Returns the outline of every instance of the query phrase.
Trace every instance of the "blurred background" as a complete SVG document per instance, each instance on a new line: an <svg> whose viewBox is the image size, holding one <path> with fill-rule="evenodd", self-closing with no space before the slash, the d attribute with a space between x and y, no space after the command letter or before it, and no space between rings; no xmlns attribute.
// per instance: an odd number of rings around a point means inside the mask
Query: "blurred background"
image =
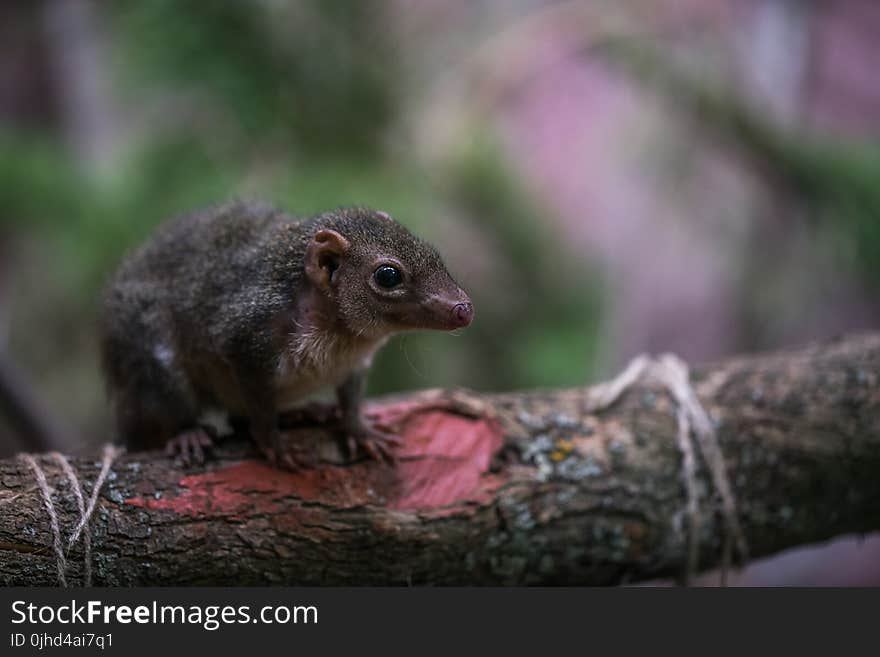
<svg viewBox="0 0 880 657"><path fill-rule="evenodd" d="M67 0L5 0L0 6L0 372L49 425L77 440L65 449L104 442L113 432L98 368L95 323L100 286L125 252L169 216L234 197L261 198L303 215L342 205L365 204L385 210L437 245L477 308L477 322L461 335L414 335L395 339L379 356L370 381L371 394L447 385L493 390L578 385L610 376L638 352L674 351L692 362L793 345L880 325L880 6L875 0L655 0L566 2L462 0L192 2ZM745 571L743 583L880 583L880 540L845 539L821 551L807 550ZM0 415L0 451L9 454L25 447L12 419Z"/></svg>

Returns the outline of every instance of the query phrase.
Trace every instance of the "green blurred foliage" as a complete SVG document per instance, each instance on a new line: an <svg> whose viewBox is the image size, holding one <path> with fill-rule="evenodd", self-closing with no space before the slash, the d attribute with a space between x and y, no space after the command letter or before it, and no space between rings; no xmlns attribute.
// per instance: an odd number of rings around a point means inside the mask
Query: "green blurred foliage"
<svg viewBox="0 0 880 657"><path fill-rule="evenodd" d="M277 148L293 148L304 156L373 156L379 151L383 132L393 118L398 59L391 39L384 38L387 4L374 1L343 3L309 1L299 3L179 2L159 0L152 2L126 2L109 4L124 62L127 88L133 95L179 92L204 96L206 114L225 125L224 141L238 140L238 147L261 146L272 140Z"/></svg>

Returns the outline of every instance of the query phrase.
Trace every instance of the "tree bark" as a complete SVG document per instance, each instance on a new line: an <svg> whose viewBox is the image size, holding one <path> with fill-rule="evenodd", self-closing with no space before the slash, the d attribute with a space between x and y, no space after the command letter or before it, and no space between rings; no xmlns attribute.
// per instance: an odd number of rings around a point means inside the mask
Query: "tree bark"
<svg viewBox="0 0 880 657"><path fill-rule="evenodd" d="M159 453L131 453L116 460L89 526L97 585L448 584L617 584L682 573L686 558L686 499L674 401L662 386L640 381L613 406L596 414L585 412L585 389L507 394L439 393L374 404L371 412L386 424L397 421L405 441L395 466L365 461L343 463L328 427L304 426L287 433L289 441L320 463L296 473L274 469L256 456L246 439L221 445L206 466L183 471ZM880 527L880 334L870 334L778 354L737 358L698 369L691 375L697 395L714 422L737 504L737 514L753 556L768 555L788 547ZM0 579L6 585L55 585L57 581L49 518L31 470L18 459L0 460ZM704 462L698 459L697 488L701 493L700 568L718 565L725 533L719 503ZM65 542L80 516L69 486L54 459L39 458L51 487ZM83 457L72 461L87 492L91 489L101 463ZM82 540L68 554L68 582L79 584L83 573Z"/></svg>

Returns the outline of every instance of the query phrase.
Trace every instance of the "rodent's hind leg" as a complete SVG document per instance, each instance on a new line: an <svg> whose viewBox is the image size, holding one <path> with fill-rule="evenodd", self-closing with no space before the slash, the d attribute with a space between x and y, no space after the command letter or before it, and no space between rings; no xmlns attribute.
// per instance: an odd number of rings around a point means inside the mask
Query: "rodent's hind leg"
<svg viewBox="0 0 880 657"><path fill-rule="evenodd" d="M175 393L172 389L164 389L158 385L151 388L146 385L140 385L132 379L127 388L116 392L116 409L118 438L131 449L155 449L165 447L167 443L181 433L181 428L198 426L195 412L182 392ZM156 384L155 378L151 383Z"/></svg>
<svg viewBox="0 0 880 657"><path fill-rule="evenodd" d="M204 463L207 455L213 447L213 442L207 430L202 427L197 427L182 432L167 441L165 451L168 456L180 460L185 468L193 464L200 465Z"/></svg>
<svg viewBox="0 0 880 657"><path fill-rule="evenodd" d="M163 309L163 292L151 283L124 283L116 285L107 295L101 339L102 364L116 411L117 439L132 449L158 449L177 437L181 430L198 426L198 400L190 381L180 365L169 318Z"/></svg>

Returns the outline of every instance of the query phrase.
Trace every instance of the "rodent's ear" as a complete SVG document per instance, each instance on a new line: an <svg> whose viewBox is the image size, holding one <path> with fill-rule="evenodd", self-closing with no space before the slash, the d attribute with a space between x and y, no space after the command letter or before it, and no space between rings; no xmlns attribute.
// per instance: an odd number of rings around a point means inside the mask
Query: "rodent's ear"
<svg viewBox="0 0 880 657"><path fill-rule="evenodd" d="M322 289L328 289L335 281L335 275L339 267L340 262L351 246L347 239L339 233L330 229L320 229L313 237L307 248L305 259L305 272L314 285Z"/></svg>

